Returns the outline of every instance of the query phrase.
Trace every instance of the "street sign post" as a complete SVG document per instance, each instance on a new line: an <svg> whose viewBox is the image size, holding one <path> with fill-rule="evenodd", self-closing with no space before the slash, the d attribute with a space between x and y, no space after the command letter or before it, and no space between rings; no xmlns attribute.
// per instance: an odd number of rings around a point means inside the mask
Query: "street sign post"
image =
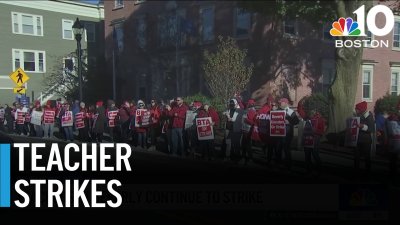
<svg viewBox="0 0 400 225"><path fill-rule="evenodd" d="M17 94L26 94L26 88L24 87L14 87L13 90L14 93Z"/></svg>
<svg viewBox="0 0 400 225"><path fill-rule="evenodd" d="M19 68L12 73L9 76L14 83L16 83L17 87L21 87L24 84L30 79L28 75L22 70L24 69Z"/></svg>

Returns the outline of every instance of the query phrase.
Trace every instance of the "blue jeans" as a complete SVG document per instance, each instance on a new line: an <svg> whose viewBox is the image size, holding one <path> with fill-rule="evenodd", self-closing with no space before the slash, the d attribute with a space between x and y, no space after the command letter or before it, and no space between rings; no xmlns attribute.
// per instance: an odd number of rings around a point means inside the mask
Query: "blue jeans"
<svg viewBox="0 0 400 225"><path fill-rule="evenodd" d="M73 141L74 139L73 133L73 129L72 126L67 126L69 127L64 127L66 141L67 140Z"/></svg>
<svg viewBox="0 0 400 225"><path fill-rule="evenodd" d="M180 150L183 157L184 155L184 151L183 134L183 128L172 128L171 132L172 146L172 154L174 155L178 155L178 150L180 147Z"/></svg>
<svg viewBox="0 0 400 225"><path fill-rule="evenodd" d="M147 132L138 132L137 134L138 142L138 146L142 147L143 149L147 148Z"/></svg>
<svg viewBox="0 0 400 225"><path fill-rule="evenodd" d="M36 137L43 137L43 126L41 125L34 125L35 130L36 134Z"/></svg>

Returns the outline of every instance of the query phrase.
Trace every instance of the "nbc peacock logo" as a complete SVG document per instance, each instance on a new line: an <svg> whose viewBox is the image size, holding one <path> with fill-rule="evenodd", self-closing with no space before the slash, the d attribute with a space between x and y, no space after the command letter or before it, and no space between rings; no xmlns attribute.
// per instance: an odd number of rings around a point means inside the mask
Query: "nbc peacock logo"
<svg viewBox="0 0 400 225"><path fill-rule="evenodd" d="M359 28L359 24L351 18L350 17L345 19L346 18L341 17L338 21L333 22L332 27L331 31L330 29L330 34L333 36L360 36L361 32Z"/></svg>
<svg viewBox="0 0 400 225"><path fill-rule="evenodd" d="M335 47L338 48L361 48L366 47L373 48L384 47L389 48L389 40L385 40L383 39L379 40L368 38L367 37L367 30L365 27L367 26L369 32L375 36L384 36L389 34L392 30L394 26L394 15L391 9L384 5L376 5L370 9L366 15L365 5L361 5L357 10L352 13L356 14L357 21L350 17L345 18L341 17L336 21L332 22L332 27L330 31L330 35L334 37L366 37L366 38L337 38L335 41ZM378 27L376 24L376 17L379 13L383 14L386 23L384 27Z"/></svg>

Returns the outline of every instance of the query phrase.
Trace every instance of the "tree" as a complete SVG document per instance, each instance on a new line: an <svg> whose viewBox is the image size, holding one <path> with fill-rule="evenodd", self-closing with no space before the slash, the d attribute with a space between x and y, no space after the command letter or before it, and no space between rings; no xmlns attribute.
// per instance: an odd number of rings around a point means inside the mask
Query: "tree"
<svg viewBox="0 0 400 225"><path fill-rule="evenodd" d="M365 5L365 10L368 11L372 6L373 2L369 0L358 0L348 1L344 0L328 1L289 1L278 0L274 1L263 2L259 1L241 2L241 6L249 10L261 13L274 19L281 19L284 17L300 18L312 25L316 25L318 21L327 22L332 22L341 17L354 17L353 12L358 9L361 5ZM353 111L358 81L359 71L361 64L363 48L336 48L336 75L329 91L329 131L337 133L345 129L346 125L345 122L347 117L351 116ZM338 37L342 40L350 40L361 39L365 37Z"/></svg>
<svg viewBox="0 0 400 225"><path fill-rule="evenodd" d="M77 59L77 55L75 51L63 57L57 57L55 62L58 62L52 69L50 74L45 76L45 95L58 95L63 97L66 99L77 99L79 95L79 81L77 72L78 70ZM87 80L87 74L88 70L87 59L87 55L85 50L82 50L82 73L83 85Z"/></svg>
<svg viewBox="0 0 400 225"><path fill-rule="evenodd" d="M215 53L211 53L205 49L204 54L204 62L203 67L205 74L205 79L212 95L224 104L229 98L233 96L235 92L240 92L244 90L249 82L251 76L253 72L254 65L246 63L247 49L240 49L233 38L229 37L225 39L219 35L217 49Z"/></svg>

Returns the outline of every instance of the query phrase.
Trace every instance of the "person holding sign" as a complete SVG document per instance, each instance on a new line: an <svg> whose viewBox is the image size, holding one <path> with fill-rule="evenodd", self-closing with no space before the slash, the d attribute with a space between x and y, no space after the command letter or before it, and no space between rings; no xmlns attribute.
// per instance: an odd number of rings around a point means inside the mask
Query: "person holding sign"
<svg viewBox="0 0 400 225"><path fill-rule="evenodd" d="M209 103L205 103L202 107L198 109L198 113L196 119L202 119L211 118L211 122L209 125L206 121L205 125L202 121L195 120L196 122L196 129L198 133L201 125L202 130L205 130L205 134L204 136L210 136L207 140L203 139L204 140L199 140L199 144L203 159L206 157L210 160L214 159L214 150L215 152L214 143L214 136L215 128L218 124L219 122L219 118L218 114L214 109L210 107ZM206 131L210 131L210 135L206 132ZM206 127L206 129L204 128L202 127ZM200 136L199 133L198 136Z"/></svg>
<svg viewBox="0 0 400 225"><path fill-rule="evenodd" d="M136 109L135 118L135 133L137 134L138 146L139 146L143 149L147 150L147 129L149 125L150 121L150 112L145 108L145 104L143 100L138 100L137 111Z"/></svg>
<svg viewBox="0 0 400 225"><path fill-rule="evenodd" d="M395 176L397 172L397 166L398 156L400 152L400 120L398 115L393 113L386 119L385 120L384 140L383 142L387 144L384 146L388 149L389 167L391 176Z"/></svg>
<svg viewBox="0 0 400 225"><path fill-rule="evenodd" d="M117 134L117 125L119 117L118 115L119 109L115 106L115 102L112 100L108 100L107 103L106 115L107 119L107 123L109 130L109 134L111 138L111 141L114 142Z"/></svg>
<svg viewBox="0 0 400 225"><path fill-rule="evenodd" d="M44 137L47 138L45 137L53 138L54 126L56 113L56 109L52 107L51 102L52 101L47 101L44 111Z"/></svg>
<svg viewBox="0 0 400 225"><path fill-rule="evenodd" d="M360 166L360 162L361 154L363 154L365 158L365 166L368 173L371 169L371 156L372 138L371 134L374 133L374 120L373 116L371 112L367 111L367 102L363 101L355 105L356 114L360 117L360 122L358 126L359 130L358 140L357 142L357 146L354 152L354 164L356 169L358 170Z"/></svg>
<svg viewBox="0 0 400 225"><path fill-rule="evenodd" d="M289 106L289 100L286 98L282 98L279 100L280 108L281 110L285 111L285 125L286 133L284 137L280 138L278 149L278 158L280 159L282 156L282 151L284 152L285 156L286 165L290 170L291 168L291 144L294 134L294 126L298 124L300 122L299 119L296 114Z"/></svg>
<svg viewBox="0 0 400 225"><path fill-rule="evenodd" d="M93 116L93 122L92 133L93 131L92 141L96 141L97 143L101 143L103 140L103 132L104 134L106 120L105 109L103 105L103 100L102 102L101 100L96 102L96 107L95 112Z"/></svg>
<svg viewBox="0 0 400 225"><path fill-rule="evenodd" d="M28 109L21 104L20 103L16 103L15 121L16 121L17 134L22 135L27 135L27 130L25 124L25 118L26 114L28 111Z"/></svg>
<svg viewBox="0 0 400 225"><path fill-rule="evenodd" d="M302 141L304 149L307 172L311 172L311 154L315 161L316 169L318 173L320 169L321 161L319 154L319 146L320 140L325 131L325 121L323 117L315 110L311 110L308 115L305 115L305 122L303 134L303 141Z"/></svg>
<svg viewBox="0 0 400 225"><path fill-rule="evenodd" d="M61 111L61 126L63 127L65 134L65 140L67 141L71 141L71 143L74 139L73 130L73 113L71 110L70 104L67 102L65 103L64 104L64 110Z"/></svg>
<svg viewBox="0 0 400 225"><path fill-rule="evenodd" d="M128 101L123 101L125 102L121 105L118 113L119 117L119 122L121 129L121 142L127 142L128 140L129 131L131 122L133 122L134 120L131 121L131 117L133 118L136 111L136 108L133 104L132 107Z"/></svg>
<svg viewBox="0 0 400 225"><path fill-rule="evenodd" d="M89 141L89 137L88 128L89 127L88 120L88 111L84 102L80 102L79 107L79 112L75 114L75 123L76 129L78 129L79 134L78 134L80 142L85 142Z"/></svg>

